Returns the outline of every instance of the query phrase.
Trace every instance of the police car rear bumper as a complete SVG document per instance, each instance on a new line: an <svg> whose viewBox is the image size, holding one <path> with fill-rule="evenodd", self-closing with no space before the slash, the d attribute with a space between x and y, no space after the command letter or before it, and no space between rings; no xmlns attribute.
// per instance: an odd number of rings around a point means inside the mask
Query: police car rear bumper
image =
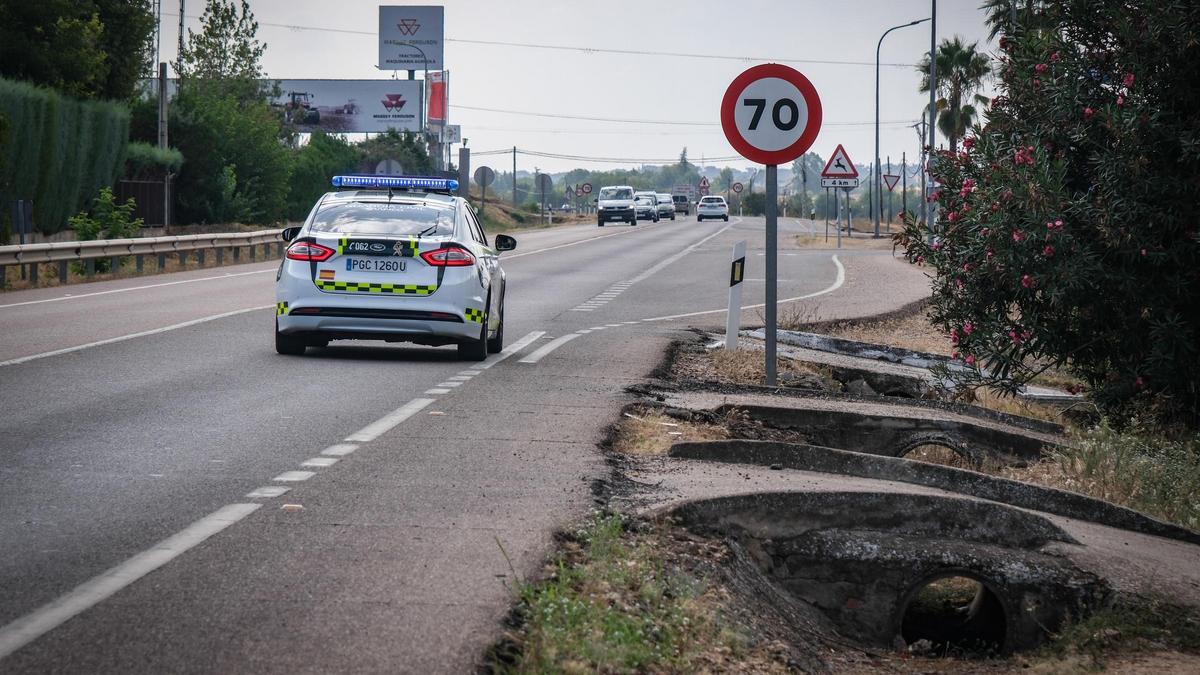
<svg viewBox="0 0 1200 675"><path fill-rule="evenodd" d="M446 342L479 339L481 324L474 321L466 321L459 317L389 318L374 316L353 316L337 315L353 313L351 309L341 308L328 314L304 314L304 308L298 308L296 313L277 316L280 333L292 335L307 335L329 339L388 339L429 342L431 338L444 338Z"/></svg>

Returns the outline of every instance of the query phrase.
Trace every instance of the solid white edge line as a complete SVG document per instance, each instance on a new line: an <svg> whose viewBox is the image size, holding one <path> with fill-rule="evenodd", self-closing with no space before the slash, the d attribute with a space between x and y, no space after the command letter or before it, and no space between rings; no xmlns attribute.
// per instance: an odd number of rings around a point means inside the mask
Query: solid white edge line
<svg viewBox="0 0 1200 675"><path fill-rule="evenodd" d="M435 401L437 399L427 398L417 398L345 438L345 442L370 442L404 421Z"/></svg>
<svg viewBox="0 0 1200 675"><path fill-rule="evenodd" d="M270 309L274 305L263 305L199 318L168 326L127 335L121 336L38 354L16 358L0 362L0 367L14 365L91 348L162 333L192 326L202 323L250 312Z"/></svg>
<svg viewBox="0 0 1200 675"><path fill-rule="evenodd" d="M833 292L843 286L845 281L845 268L835 253L831 258L837 269L836 279L830 286L820 291L800 296L778 300L777 304L782 304L810 298ZM728 312L727 308L719 309L642 319L641 322L663 321L717 313ZM742 307L743 310L765 307L766 302Z"/></svg>
<svg viewBox="0 0 1200 675"><path fill-rule="evenodd" d="M485 370L508 358L523 349L530 344L536 341L546 334L545 331L533 331L521 338L504 349L498 354L494 354L487 359L476 366L476 369Z"/></svg>
<svg viewBox="0 0 1200 675"><path fill-rule="evenodd" d="M256 503L238 503L228 505L193 523L183 530L82 584L66 594L15 620L0 629L0 660L79 614L112 596L117 592L254 512L263 505Z"/></svg>
<svg viewBox="0 0 1200 675"><path fill-rule="evenodd" d="M580 336L578 333L571 333L555 339L540 348L526 357L519 360L519 363L532 364L536 363L553 351L564 344Z"/></svg>
<svg viewBox="0 0 1200 675"><path fill-rule="evenodd" d="M26 301L0 305L0 309L44 303L78 299L125 292L163 287L196 282L226 279L255 274L274 272L274 268L269 269L227 274L216 276L167 282L140 286L57 297L38 300Z"/></svg>

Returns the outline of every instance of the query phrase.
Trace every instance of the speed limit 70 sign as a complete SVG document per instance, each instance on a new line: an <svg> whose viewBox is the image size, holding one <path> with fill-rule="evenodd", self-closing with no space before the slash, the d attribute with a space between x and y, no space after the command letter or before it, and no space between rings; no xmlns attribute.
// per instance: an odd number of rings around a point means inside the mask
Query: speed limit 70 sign
<svg viewBox="0 0 1200 675"><path fill-rule="evenodd" d="M813 144L820 129L822 118L821 102L814 86L802 73L782 64L764 64L752 67L740 74L729 86L722 100L720 111L723 130L730 144L745 158L764 165L776 165L788 163L800 156Z"/></svg>

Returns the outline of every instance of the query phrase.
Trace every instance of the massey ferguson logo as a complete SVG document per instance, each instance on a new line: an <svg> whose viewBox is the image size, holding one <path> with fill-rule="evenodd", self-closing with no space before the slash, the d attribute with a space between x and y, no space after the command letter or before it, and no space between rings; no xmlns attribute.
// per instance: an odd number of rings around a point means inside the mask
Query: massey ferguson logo
<svg viewBox="0 0 1200 675"><path fill-rule="evenodd" d="M415 19L400 19L397 27L402 35L411 36L415 35L419 31L421 24Z"/></svg>
<svg viewBox="0 0 1200 675"><path fill-rule="evenodd" d="M385 94L385 99L381 102L384 108L388 112L397 112L405 105L406 101L398 94Z"/></svg>

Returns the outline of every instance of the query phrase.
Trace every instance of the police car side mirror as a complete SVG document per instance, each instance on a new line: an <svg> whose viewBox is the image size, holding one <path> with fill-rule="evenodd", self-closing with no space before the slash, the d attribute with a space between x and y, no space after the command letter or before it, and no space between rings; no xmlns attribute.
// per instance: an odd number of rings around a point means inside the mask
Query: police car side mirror
<svg viewBox="0 0 1200 675"><path fill-rule="evenodd" d="M499 234L495 236L494 244L495 242L495 248L499 251L510 251L515 249L517 245L516 240L510 236L502 234Z"/></svg>
<svg viewBox="0 0 1200 675"><path fill-rule="evenodd" d="M283 229L279 237L284 241L290 242L296 237L302 228L298 226L294 226Z"/></svg>

